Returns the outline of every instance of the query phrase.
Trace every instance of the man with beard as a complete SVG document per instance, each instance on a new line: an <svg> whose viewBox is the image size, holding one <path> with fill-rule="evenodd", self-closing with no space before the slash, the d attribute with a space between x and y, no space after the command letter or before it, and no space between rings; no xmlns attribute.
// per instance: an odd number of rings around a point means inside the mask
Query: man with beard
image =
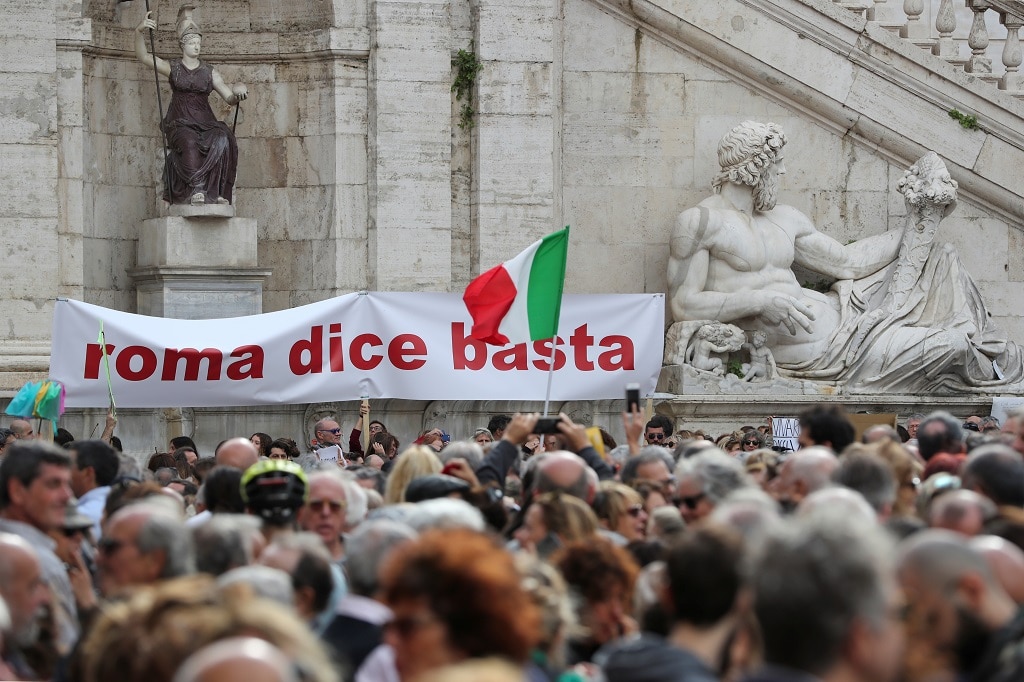
<svg viewBox="0 0 1024 682"><path fill-rule="evenodd" d="M775 124L746 121L725 134L718 147L719 172L712 183L715 194L679 215L671 238L668 271L670 302L674 323L667 336L669 364L686 364L695 331L714 321L737 326L747 332L764 332L776 363L786 377L813 380L844 381L853 387L921 394L941 389L966 392L1024 381L1024 350L993 327L979 290L951 246L933 240L939 222L955 208L957 186L937 155L930 153L911 166L896 186L907 202L907 213L891 230L844 245L819 231L808 217L793 207L776 204L777 177L785 172L782 152L787 138ZM797 265L820 275L833 286L825 293L801 287L792 268Z"/></svg>
<svg viewBox="0 0 1024 682"><path fill-rule="evenodd" d="M983 556L969 546L967 539L944 530L928 530L914 535L901 546L898 561L898 576L910 607L908 629L913 655L907 658L932 668L921 673L938 672L936 666L947 665L958 679L974 682L1008 682L1024 679L1024 614L995 578Z"/></svg>
<svg viewBox="0 0 1024 682"><path fill-rule="evenodd" d="M840 320L838 306L823 293L802 288L791 268L795 263L835 279L853 279L872 274L893 261L899 252L901 230L895 230L844 246L816 229L810 219L792 206L776 205L778 176L786 172L782 154L787 137L776 124L746 121L733 128L720 142L717 153L722 170L712 181L715 194L679 216L671 239L668 271L672 313L675 320L712 320L734 324L747 331L764 330L777 364L793 364L822 354Z"/></svg>

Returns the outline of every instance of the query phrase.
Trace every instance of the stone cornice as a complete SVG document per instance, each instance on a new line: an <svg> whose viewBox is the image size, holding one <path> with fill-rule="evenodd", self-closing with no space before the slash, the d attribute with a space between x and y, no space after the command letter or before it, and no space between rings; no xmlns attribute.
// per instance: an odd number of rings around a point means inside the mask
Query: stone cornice
<svg viewBox="0 0 1024 682"><path fill-rule="evenodd" d="M1019 174L1014 170L1024 163L1024 103L827 0L720 0L712 5L691 0L590 0L595 5L674 49L693 55L765 96L867 146L903 168L930 150L942 155L953 177L959 182L962 194L997 212L1020 230L1024 199L1019 193ZM977 115L981 130L965 131L947 116L953 107ZM839 57L853 65L846 74L830 74L828 65ZM894 98L906 98L898 111L913 110L915 117L894 115L887 103ZM763 36L730 28L737 16ZM792 46L784 40L765 44L764 35L790 37Z"/></svg>

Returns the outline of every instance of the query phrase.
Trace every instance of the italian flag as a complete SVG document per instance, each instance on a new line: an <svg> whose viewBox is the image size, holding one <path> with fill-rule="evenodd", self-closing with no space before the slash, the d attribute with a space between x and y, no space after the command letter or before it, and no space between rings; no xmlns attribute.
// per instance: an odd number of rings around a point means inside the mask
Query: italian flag
<svg viewBox="0 0 1024 682"><path fill-rule="evenodd" d="M568 247L569 226L534 243L514 258L480 275L469 284L464 294L463 299L473 320L471 337L489 344L501 345L546 339L556 336L563 290Z"/></svg>

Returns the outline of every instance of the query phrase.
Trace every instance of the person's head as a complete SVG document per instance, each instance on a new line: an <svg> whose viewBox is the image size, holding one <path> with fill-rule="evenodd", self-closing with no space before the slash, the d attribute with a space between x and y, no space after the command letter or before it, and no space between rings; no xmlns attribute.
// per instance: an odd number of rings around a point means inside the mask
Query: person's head
<svg viewBox="0 0 1024 682"><path fill-rule="evenodd" d="M622 536L628 541L641 540L646 537L647 523L649 516L644 507L643 501L638 492L623 484L611 481L605 481L600 484L592 506L601 526Z"/></svg>
<svg viewBox="0 0 1024 682"><path fill-rule="evenodd" d="M170 453L155 453L149 457L147 464L147 468L149 471L154 473L161 469L169 468L173 469L176 467L173 455Z"/></svg>
<svg viewBox="0 0 1024 682"><path fill-rule="evenodd" d="M420 476L439 473L443 465L437 455L430 447L422 446L414 446L404 451L397 459L385 483L385 503L390 504L397 504L405 501L405 491L411 481Z"/></svg>
<svg viewBox="0 0 1024 682"><path fill-rule="evenodd" d="M898 443L902 442L900 435L896 429L886 424L877 424L866 428L861 437L861 442L865 444L870 444L886 440Z"/></svg>
<svg viewBox="0 0 1024 682"><path fill-rule="evenodd" d="M913 413L907 417L905 427L910 438L915 439L918 437L918 430L921 423L927 416L922 413Z"/></svg>
<svg viewBox="0 0 1024 682"><path fill-rule="evenodd" d="M398 439L392 434L386 432L382 432L372 436L370 440L372 450L374 444L379 444L384 451L384 458L391 461L396 456L399 445Z"/></svg>
<svg viewBox="0 0 1024 682"><path fill-rule="evenodd" d="M366 513L366 499L364 490L347 474L332 470L314 472L309 479L309 497L304 506L299 510L297 518L300 526L303 530L317 534L328 549L333 553L339 552L342 534L362 521ZM349 511L354 513L350 524Z"/></svg>
<svg viewBox="0 0 1024 682"><path fill-rule="evenodd" d="M735 490L754 485L739 461L715 449L702 452L691 458L679 460L675 473L677 491L678 507L685 521L690 524L700 521L709 515L716 505Z"/></svg>
<svg viewBox="0 0 1024 682"><path fill-rule="evenodd" d="M541 614L540 639L537 648L547 656L549 661L556 669L565 667L565 654L564 639L566 635L576 624L576 618L573 611L567 585L557 570L547 562L522 552L514 556L517 568L525 580L521 582Z"/></svg>
<svg viewBox="0 0 1024 682"><path fill-rule="evenodd" d="M545 558L558 546L594 537L598 528L598 520L593 510L579 498L559 492L543 493L535 499L525 512L522 525L515 531L514 537L524 549L537 552Z"/></svg>
<svg viewBox="0 0 1024 682"><path fill-rule="evenodd" d="M832 472L831 479L837 485L849 488L860 493L871 506L880 519L886 519L892 512L897 494L897 483L890 465L879 456L870 452L848 452L839 459L838 467Z"/></svg>
<svg viewBox="0 0 1024 682"><path fill-rule="evenodd" d="M778 453L771 449L764 447L749 453L744 461L744 467L746 471L756 484L765 489L778 475L780 466L780 459Z"/></svg>
<svg viewBox="0 0 1024 682"><path fill-rule="evenodd" d="M215 457L217 465L232 467L244 471L259 461L259 453L257 449L249 439L238 437L229 439L220 444L216 450Z"/></svg>
<svg viewBox="0 0 1024 682"><path fill-rule="evenodd" d="M74 441L72 446L67 449L72 461L71 474L71 487L76 497L80 497L95 488L109 486L117 476L120 464L120 460L116 451L102 440L84 440Z"/></svg>
<svg viewBox="0 0 1024 682"><path fill-rule="evenodd" d="M7 518L23 522L33 526L44 533L61 528L65 515L66 507L72 496L71 483L71 461L66 452L50 444L34 440L22 440L9 448L7 454L0 463L0 511Z"/></svg>
<svg viewBox="0 0 1024 682"><path fill-rule="evenodd" d="M673 470L675 463L671 455L665 448L658 446L646 446L636 455L627 459L620 472L620 480L627 485L631 485L639 479L654 481L662 485L667 493L671 494L670 487L673 480Z"/></svg>
<svg viewBox="0 0 1024 682"><path fill-rule="evenodd" d="M866 447L865 451L875 453L889 465L896 480L897 494L892 511L894 516L909 516L914 514L918 489L922 479L923 466L914 458L900 442L883 439Z"/></svg>
<svg viewBox="0 0 1024 682"><path fill-rule="evenodd" d="M855 429L842 408L838 406L819 405L802 413L799 419L800 429L799 442L802 448L814 445L825 446L838 455L855 440Z"/></svg>
<svg viewBox="0 0 1024 682"><path fill-rule="evenodd" d="M380 571L393 551L402 545L416 539L417 533L406 524L386 519L371 519L360 525L346 540L346 572L349 588L353 594L366 597L372 597L378 592Z"/></svg>
<svg viewBox="0 0 1024 682"><path fill-rule="evenodd" d="M949 530L970 537L981 534L987 522L996 516L997 510L991 500L970 490L951 490L937 497L929 506L926 521L930 527Z"/></svg>
<svg viewBox="0 0 1024 682"><path fill-rule="evenodd" d="M970 539L968 543L970 547L984 558L995 578L1015 603L1019 605L1024 604L1024 552L1016 545L1001 537L993 535L980 535Z"/></svg>
<svg viewBox="0 0 1024 682"><path fill-rule="evenodd" d="M762 629L765 662L823 678L840 673L843 679L884 682L895 679L900 669L903 639L897 590L889 559L892 546L881 527L832 513L818 518L802 518L774 527L757 550L750 573L755 599L754 611ZM793 579L798 575L814 579Z"/></svg>
<svg viewBox="0 0 1024 682"><path fill-rule="evenodd" d="M589 630L589 636L595 643L602 644L623 635L621 625L624 615L630 612L634 586L640 569L628 551L603 538L593 538L588 541L570 543L551 557L551 563L560 571L566 582L582 600L580 607L580 623Z"/></svg>
<svg viewBox="0 0 1024 682"><path fill-rule="evenodd" d="M670 434L666 433L664 425L660 422L652 419L645 424L644 437L648 445L661 445Z"/></svg>
<svg viewBox="0 0 1024 682"><path fill-rule="evenodd" d="M937 411L924 418L920 423L917 430L918 450L922 458L927 461L937 454L942 453L957 455L964 452L964 435L961 422L947 412Z"/></svg>
<svg viewBox="0 0 1024 682"><path fill-rule="evenodd" d="M315 634L296 616L293 609L262 598L253 598L253 591L238 585L219 586L210 576L190 576L162 582L149 589L136 591L127 600L107 603L80 644L82 679L86 682L102 682L106 680L171 680L189 657L213 642L237 636L258 637L283 651L294 663L293 668L305 682L329 682L338 678ZM238 682L237 677L206 676L202 682ZM241 682L264 682L259 678L247 678ZM271 678L276 682L286 682L287 678Z"/></svg>
<svg viewBox="0 0 1024 682"><path fill-rule="evenodd" d="M473 441L481 447L483 447L493 442L494 440L493 434L486 428L479 428L474 431Z"/></svg>
<svg viewBox="0 0 1024 682"><path fill-rule="evenodd" d="M512 420L511 416L502 414L492 416L488 422L487 429L492 435L494 440L500 440L502 437L507 426Z"/></svg>
<svg viewBox="0 0 1024 682"><path fill-rule="evenodd" d="M786 142L786 136L776 124L745 121L735 127L721 139L718 148L718 160L722 170L713 178L712 187L717 194L726 182L752 187L754 191L755 207L758 211L771 211L776 205L776 175L784 172L782 150Z"/></svg>
<svg viewBox="0 0 1024 682"><path fill-rule="evenodd" d="M1005 505L1019 507L1024 506L1024 459L1011 447L1001 444L990 444L976 448L966 460L961 475L963 486L989 498L998 506Z"/></svg>
<svg viewBox="0 0 1024 682"><path fill-rule="evenodd" d="M257 432L251 435L249 439L252 444L256 447L260 457L270 457L270 447L273 441L273 440L267 433Z"/></svg>
<svg viewBox="0 0 1024 682"><path fill-rule="evenodd" d="M342 431L337 421L328 418L317 421L314 427L314 436L318 444L325 446L340 445Z"/></svg>
<svg viewBox="0 0 1024 682"><path fill-rule="evenodd" d="M518 663L525 663L538 640L539 613L521 585L522 581L510 554L488 537L468 530L432 531L395 549L386 563L381 577L382 595L394 614L385 631L385 640L394 650L396 667L402 679L411 679L431 670L467 659L497 656Z"/></svg>
<svg viewBox="0 0 1024 682"><path fill-rule="evenodd" d="M956 658L956 669L966 673L973 670L983 657L992 634L1013 617L1018 608L996 579L982 555L970 547L966 538L945 530L930 529L914 534L901 544L897 560L898 576L910 608L909 623L918 627L911 634L924 640L935 650L952 653Z"/></svg>
<svg viewBox="0 0 1024 682"><path fill-rule="evenodd" d="M268 457L272 459L285 459L296 460L301 455L297 446L294 440L286 438L282 438L271 441L268 451Z"/></svg>
<svg viewBox="0 0 1024 682"><path fill-rule="evenodd" d="M742 434L739 442L741 451L748 453L760 449L764 447L764 440L759 432L752 430Z"/></svg>
<svg viewBox="0 0 1024 682"><path fill-rule="evenodd" d="M168 451L172 452L180 448L188 447L198 454L199 450L193 439L188 436L178 436L170 439Z"/></svg>
<svg viewBox="0 0 1024 682"><path fill-rule="evenodd" d="M216 466L210 472L203 484L206 508L213 514L223 513L236 514L244 513L245 505L241 492L240 484L243 472L238 468L227 466Z"/></svg>
<svg viewBox="0 0 1024 682"><path fill-rule="evenodd" d="M153 584L158 581L193 573L195 564L192 538L187 527L163 506L148 502L141 502L121 509L108 520L104 528L104 534L98 543L97 563L100 575L99 585L102 593L108 597L130 587Z"/></svg>
<svg viewBox="0 0 1024 682"><path fill-rule="evenodd" d="M2 458L6 453L8 447L18 440L13 431L8 428L0 428L0 458Z"/></svg>
<svg viewBox="0 0 1024 682"><path fill-rule="evenodd" d="M447 464L456 459L460 459L465 460L474 471L482 465L484 454L482 448L478 443L471 441L453 441L437 455L443 464Z"/></svg>
<svg viewBox="0 0 1024 682"><path fill-rule="evenodd" d="M40 563L36 551L23 539L17 536L6 534L0 534L0 595L10 611L11 625L10 634L17 646L24 647L35 644L40 632L41 622L45 607L50 603L50 591L43 577Z"/></svg>
<svg viewBox="0 0 1024 682"><path fill-rule="evenodd" d="M575 454L563 451L548 452L537 460L533 485L533 494L558 491L580 498L589 503L596 492L596 483L590 476L591 469L582 458Z"/></svg>
<svg viewBox="0 0 1024 682"><path fill-rule="evenodd" d="M700 629L713 627L728 617L737 615L743 608L739 601L744 581L742 576L743 554L743 542L738 533L725 527L709 524L698 529L686 531L670 547L666 562L666 572L668 580L663 598L668 611L676 623L684 623Z"/></svg>
<svg viewBox="0 0 1024 682"><path fill-rule="evenodd" d="M238 567L249 565L255 560L255 544L261 532L261 524L258 518L243 514L231 514L221 513L213 516L199 526L192 528L193 544L196 550L196 568L197 572L218 576Z"/></svg>
<svg viewBox="0 0 1024 682"><path fill-rule="evenodd" d="M32 425L29 421L22 419L14 419L10 425L10 429L14 434L16 439L21 440L29 440L37 438Z"/></svg>
<svg viewBox="0 0 1024 682"><path fill-rule="evenodd" d="M370 420L368 427L368 431L371 437L378 434L383 433L387 433L387 429L383 422L376 420Z"/></svg>
<svg viewBox="0 0 1024 682"><path fill-rule="evenodd" d="M332 558L319 537L315 534L302 532L280 534L275 537L260 555L259 564L282 571L291 577L291 585L294 595L294 601L297 613L306 621L310 621L327 608L334 585L331 567Z"/></svg>
<svg viewBox="0 0 1024 682"><path fill-rule="evenodd" d="M831 450L825 447L808 447L792 453L783 464L778 477L775 482L774 491L777 499L785 511L792 511L806 496L831 484L831 475L838 466L838 460Z"/></svg>

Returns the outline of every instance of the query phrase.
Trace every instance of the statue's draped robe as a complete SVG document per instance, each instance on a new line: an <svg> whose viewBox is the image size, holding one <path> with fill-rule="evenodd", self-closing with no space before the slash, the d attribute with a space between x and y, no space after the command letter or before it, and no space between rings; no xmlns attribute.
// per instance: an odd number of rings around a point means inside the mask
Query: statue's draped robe
<svg viewBox="0 0 1024 682"><path fill-rule="evenodd" d="M891 310L875 308L890 286L896 262L866 279L838 281L828 294L840 312L841 320L831 337L828 349L822 356L799 364L780 365L784 375L796 378L842 381L854 389L928 393L969 392L1024 382L1024 354L1019 346L993 327L980 293L951 246L933 243L924 265L905 298ZM1002 379L997 378L993 361L1003 373Z"/></svg>
<svg viewBox="0 0 1024 682"><path fill-rule="evenodd" d="M169 149L167 160L164 199L173 204L189 203L196 191L205 193L205 203L216 203L219 197L231 202L237 166L237 147L235 138L226 124L216 119L209 103L209 96L213 89L213 68L204 62L191 71L179 60L172 60L169 80L173 94L163 125Z"/></svg>

